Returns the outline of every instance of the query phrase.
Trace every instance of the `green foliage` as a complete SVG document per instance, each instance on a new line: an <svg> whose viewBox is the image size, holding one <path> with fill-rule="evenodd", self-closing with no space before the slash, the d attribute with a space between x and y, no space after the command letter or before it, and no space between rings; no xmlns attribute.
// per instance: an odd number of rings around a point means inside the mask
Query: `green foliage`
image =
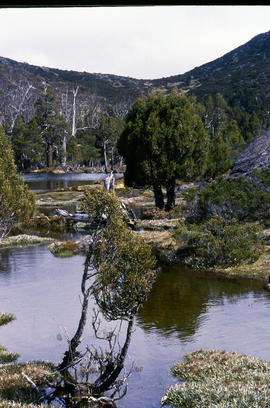
<svg viewBox="0 0 270 408"><path fill-rule="evenodd" d="M5 325L12 321L16 319L16 318L13 314L9 313L6 313L0 312L0 326Z"/></svg>
<svg viewBox="0 0 270 408"><path fill-rule="evenodd" d="M10 352L8 352L6 348L5 348L0 345L0 364L7 363L9 363L17 360L19 356L19 354Z"/></svg>
<svg viewBox="0 0 270 408"><path fill-rule="evenodd" d="M93 221L100 223L105 220L109 222L115 219L122 219L123 215L120 202L117 197L113 195L102 189L96 188L89 191L85 191L82 200L82 210L88 214Z"/></svg>
<svg viewBox="0 0 270 408"><path fill-rule="evenodd" d="M103 220L103 226L98 231L97 239L93 247L92 267L97 271L97 276L93 286L92 292L98 305L106 318L110 320L124 319L128 319L134 315L145 300L149 292L156 276L155 261L151 247L146 244L143 240L130 230L127 227L123 213L118 198L103 190L97 190L90 192L85 192L83 201L83 205L93 220Z"/></svg>
<svg viewBox="0 0 270 408"><path fill-rule="evenodd" d="M115 163L116 158L118 157L117 144L118 139L122 131L124 126L124 122L121 118L116 115L112 106L111 105L107 107L105 114L100 117L98 125L95 130L96 138L96 146L101 147L104 155L104 159L105 171L107 172L108 168L107 157L108 154L110 157L110 166L112 170Z"/></svg>
<svg viewBox="0 0 270 408"><path fill-rule="evenodd" d="M174 234L177 239L185 242L189 249L189 254L184 260L185 264L193 267L202 268L217 266L222 266L226 267L236 265L246 261L253 262L257 260L260 254L259 248L261 243L258 234L260 228L256 225L244 225L239 223L236 219L232 219L228 225L222 217L216 217L200 224L191 224L187 226L182 222L179 225Z"/></svg>
<svg viewBox="0 0 270 408"><path fill-rule="evenodd" d="M5 134L3 129L0 125L0 239L7 235L14 224L19 221L22 221L32 216L35 210L35 196L24 183L22 177L17 172L10 141Z"/></svg>
<svg viewBox="0 0 270 408"><path fill-rule="evenodd" d="M36 105L36 119L37 123L41 130L41 134L45 145L46 151L46 163L47 167L52 167L53 163L53 160L57 151L61 151L63 139L67 132L68 123L64 119L63 115L59 114L55 102L55 97L51 89L52 88L47 88L44 92L42 96L37 100ZM59 161L60 157L57 154L56 157Z"/></svg>
<svg viewBox="0 0 270 408"><path fill-rule="evenodd" d="M234 151L243 141L241 134L236 121L232 118L232 111L223 97L220 93L213 96L209 96L205 103L204 110L202 116L204 121L204 125L210 137L210 143L208 159L208 165L206 175L207 178L215 177L226 172L231 167L232 161L231 156Z"/></svg>
<svg viewBox="0 0 270 408"><path fill-rule="evenodd" d="M174 407L189 408L207 408L211 407L220 408L253 408L270 407L269 377L270 371L270 366L269 362L244 355L222 351L213 350L207 351L200 350L186 355L183 362L174 365L172 369L172 374L180 380L184 380L184 383L175 385L168 390L166 394L166 403Z"/></svg>
<svg viewBox="0 0 270 408"><path fill-rule="evenodd" d="M253 172L252 172L255 177L261 184L263 189L269 190L270 188L270 167L268 167L268 168L260 170L254 169Z"/></svg>
<svg viewBox="0 0 270 408"><path fill-rule="evenodd" d="M78 130L76 134L77 143L79 148L79 161L85 165L91 167L99 165L101 162L102 153L100 148L96 147L97 142L96 139L97 139L95 130L91 129L87 129L82 131ZM68 148L69 150L69 143Z"/></svg>
<svg viewBox="0 0 270 408"><path fill-rule="evenodd" d="M115 220L108 228L104 229L100 235L99 241L95 247L93 257L93 266L99 272L94 287L93 292L96 301L106 318L113 320L124 318L129 318L136 314L141 304L145 301L154 281L156 275L155 268L155 262L151 252L151 247L144 243L143 239L136 235L132 231L127 229L120 221Z"/></svg>
<svg viewBox="0 0 270 408"><path fill-rule="evenodd" d="M14 152L15 157L15 161L19 169L25 170L29 168L38 167L45 163L45 149L44 144L42 138L40 134L41 130L37 123L35 119L33 119L26 124L21 116L17 117L12 133L12 144Z"/></svg>
<svg viewBox="0 0 270 408"><path fill-rule="evenodd" d="M148 185L163 185L169 190L174 190L176 177L185 180L197 179L206 172L208 145L208 138L199 115L189 99L185 96L173 92L169 96L163 95L154 95L147 98L141 98L137 100L127 116L125 128L118 143L119 152L123 155L126 163L125 181L130 187L134 184L143 186ZM156 205L162 208L158 203L156 199Z"/></svg>
<svg viewBox="0 0 270 408"><path fill-rule="evenodd" d="M232 161L228 145L221 136L218 136L213 139L211 139L208 157L208 163L207 170L205 174L206 178L214 178L219 175L223 174L232 166Z"/></svg>
<svg viewBox="0 0 270 408"><path fill-rule="evenodd" d="M190 203L191 207L191 214L189 217L189 221L198 222L217 216L222 216L225 220L229 221L233 218L240 220L248 219L253 220L257 220L264 219L267 212L270 208L270 197L268 192L263 189L251 180L247 181L242 178L239 178L235 180L231 179L226 180L221 178L214 182L210 183L204 188L194 193L188 193L185 198L192 200ZM268 171L264 171L261 173L257 173L257 178L259 174L267 180L269 176Z"/></svg>
<svg viewBox="0 0 270 408"><path fill-rule="evenodd" d="M0 364L13 362L14 361L18 359L19 355L19 354L8 352L6 348L5 348L0 345ZM13 314L0 312L0 326L6 325L7 324L12 321L16 319L16 318Z"/></svg>

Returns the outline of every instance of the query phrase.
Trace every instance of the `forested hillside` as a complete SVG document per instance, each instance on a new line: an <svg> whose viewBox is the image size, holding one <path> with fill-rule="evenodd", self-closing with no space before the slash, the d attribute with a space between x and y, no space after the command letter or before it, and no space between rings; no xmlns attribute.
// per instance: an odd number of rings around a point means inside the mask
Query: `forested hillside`
<svg viewBox="0 0 270 408"><path fill-rule="evenodd" d="M205 127L212 138L217 137L228 145L232 157L236 156L247 144L261 135L270 125L270 31L257 36L245 44L216 60L196 68L184 74L155 80L142 80L106 74L67 71L31 65L0 57L0 121L11 139L15 153L16 161L21 170L49 166L81 164L91 166L106 164L109 155L112 163L117 162L121 163L115 148L117 139L123 127L123 120L138 96L156 92L166 93L176 89L195 96L201 104L200 111Z"/></svg>

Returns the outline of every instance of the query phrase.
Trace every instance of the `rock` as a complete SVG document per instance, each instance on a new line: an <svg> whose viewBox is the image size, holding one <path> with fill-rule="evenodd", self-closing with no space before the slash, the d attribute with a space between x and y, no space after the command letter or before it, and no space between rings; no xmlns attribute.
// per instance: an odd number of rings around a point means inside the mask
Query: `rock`
<svg viewBox="0 0 270 408"><path fill-rule="evenodd" d="M70 218L75 222L85 222L89 221L89 216L88 214L84 214L78 213L72 214L68 213L68 211L56 208L55 213L59 216L66 218Z"/></svg>
<svg viewBox="0 0 270 408"><path fill-rule="evenodd" d="M249 145L238 157L234 163L231 170L230 177L236 178L242 176L249 174L253 169L261 170L269 167L270 163L270 127L262 136L261 136Z"/></svg>
<svg viewBox="0 0 270 408"><path fill-rule="evenodd" d="M74 229L77 231L84 231L89 229L90 227L91 226L87 223L82 222L78 222L74 225Z"/></svg>
<svg viewBox="0 0 270 408"><path fill-rule="evenodd" d="M55 210L55 214L63 217L69 217L72 215L68 213L68 211L62 209L58 209L58 208Z"/></svg>
<svg viewBox="0 0 270 408"><path fill-rule="evenodd" d="M73 214L72 215L72 219L76 222L82 221L83 222L89 221L89 215L87 214L78 214L80 213L76 214L77 213Z"/></svg>
<svg viewBox="0 0 270 408"><path fill-rule="evenodd" d="M91 236L92 235L89 235L82 237L80 240L76 241L77 246L76 253L82 253L86 254L88 250L89 246L93 241L93 240Z"/></svg>

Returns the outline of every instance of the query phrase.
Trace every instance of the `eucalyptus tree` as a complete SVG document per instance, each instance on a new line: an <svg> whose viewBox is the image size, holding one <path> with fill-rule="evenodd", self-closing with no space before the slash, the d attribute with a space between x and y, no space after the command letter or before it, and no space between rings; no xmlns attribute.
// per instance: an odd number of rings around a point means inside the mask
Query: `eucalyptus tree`
<svg viewBox="0 0 270 408"><path fill-rule="evenodd" d="M164 208L164 200L162 186L166 187L167 195L166 210L170 210L175 204L175 189L176 179L187 180L192 180L201 176L205 173L207 166L207 161L209 138L205 130L201 119L196 109L196 105L186 96L174 92L169 95L160 94L138 99L128 114L125 127L118 142L118 150L125 160L126 165L125 180L126 184L130 186L137 185L142 186L151 185L154 192L156 206L160 209Z"/></svg>
<svg viewBox="0 0 270 408"><path fill-rule="evenodd" d="M112 106L108 106L105 113L100 117L98 126L96 128L97 145L102 147L104 159L104 163L105 173L109 172L109 162L108 155L110 155L110 167L112 171L115 163L115 158L117 155L117 142L120 135L124 127L124 123L122 119L116 115Z"/></svg>
<svg viewBox="0 0 270 408"><path fill-rule="evenodd" d="M66 133L68 124L65 120L64 116L59 114L58 109L55 103L55 97L51 89L51 88L45 86L44 92L42 96L37 100L36 105L36 120L41 129L41 135L43 139L45 145L46 153L46 161L47 167L53 167L53 156L54 152L58 153L59 159L62 151L62 146L64 146L63 140L66 140ZM62 154L66 155L65 150Z"/></svg>

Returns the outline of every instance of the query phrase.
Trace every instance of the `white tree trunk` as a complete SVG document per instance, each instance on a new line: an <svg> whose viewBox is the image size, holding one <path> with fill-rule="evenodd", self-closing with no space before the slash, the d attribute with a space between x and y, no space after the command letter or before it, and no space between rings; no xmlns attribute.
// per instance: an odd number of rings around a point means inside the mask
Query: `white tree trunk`
<svg viewBox="0 0 270 408"><path fill-rule="evenodd" d="M79 86L77 86L76 89L73 89L73 98L72 115L72 137L75 137L76 135L76 97L78 92Z"/></svg>
<svg viewBox="0 0 270 408"><path fill-rule="evenodd" d="M107 151L106 147L107 141L105 141L103 145L104 155L104 165L105 173L109 172L108 171L108 167L107 156Z"/></svg>
<svg viewBox="0 0 270 408"><path fill-rule="evenodd" d="M14 113L12 116L11 125L9 130L10 134L13 131L17 117L22 113L23 106L27 97L28 94L32 88L35 88L30 84L29 83L26 89L22 86L19 86L18 89L22 92L20 100L17 106L15 105L10 106L14 109Z"/></svg>

